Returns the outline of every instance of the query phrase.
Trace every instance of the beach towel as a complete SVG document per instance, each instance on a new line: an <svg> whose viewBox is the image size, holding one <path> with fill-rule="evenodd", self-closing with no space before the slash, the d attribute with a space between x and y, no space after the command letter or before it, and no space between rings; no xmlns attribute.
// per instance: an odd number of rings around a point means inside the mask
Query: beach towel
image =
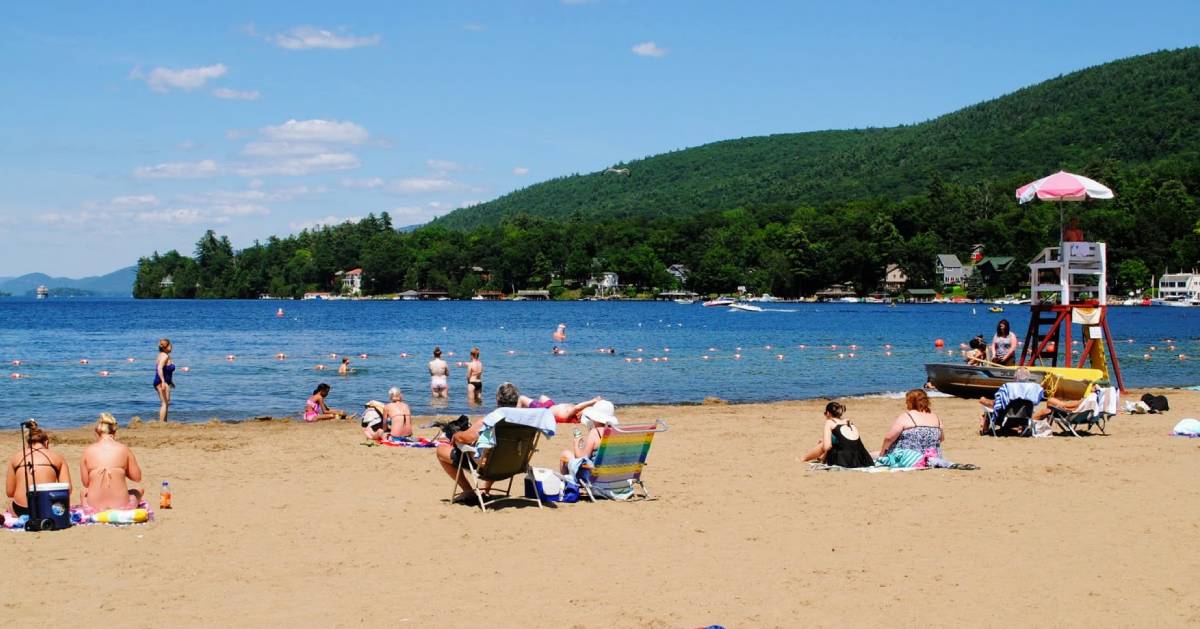
<svg viewBox="0 0 1200 629"><path fill-rule="evenodd" d="M402 438L394 439L389 436L379 441L379 445L398 448L436 448L436 443L424 437L418 438Z"/></svg>
<svg viewBox="0 0 1200 629"><path fill-rule="evenodd" d="M814 462L810 464L809 471L846 471L872 473L885 473L898 472L919 471L929 469L928 467L891 467L883 466L850 468Z"/></svg>
<svg viewBox="0 0 1200 629"><path fill-rule="evenodd" d="M1194 438L1200 438L1200 420L1192 418L1185 418L1176 424L1171 433L1175 436L1180 436Z"/></svg>
<svg viewBox="0 0 1200 629"><path fill-rule="evenodd" d="M72 526L99 524L120 525L141 524L154 520L154 513L143 499L135 509L110 509L102 511L97 511L80 505L70 508ZM16 530L23 531L29 516L16 516L10 512L4 512L2 516L3 528L10 530Z"/></svg>

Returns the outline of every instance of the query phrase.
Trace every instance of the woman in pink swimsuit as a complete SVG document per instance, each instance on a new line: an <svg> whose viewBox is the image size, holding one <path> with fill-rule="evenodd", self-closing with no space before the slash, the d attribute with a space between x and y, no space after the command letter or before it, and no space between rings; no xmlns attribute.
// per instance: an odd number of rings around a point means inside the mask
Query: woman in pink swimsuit
<svg viewBox="0 0 1200 629"><path fill-rule="evenodd" d="M306 422L313 422L327 420L341 419L345 418L345 413L337 409L330 409L326 404L326 398L330 391L330 386L325 383L320 383L306 402L304 414L304 418Z"/></svg>

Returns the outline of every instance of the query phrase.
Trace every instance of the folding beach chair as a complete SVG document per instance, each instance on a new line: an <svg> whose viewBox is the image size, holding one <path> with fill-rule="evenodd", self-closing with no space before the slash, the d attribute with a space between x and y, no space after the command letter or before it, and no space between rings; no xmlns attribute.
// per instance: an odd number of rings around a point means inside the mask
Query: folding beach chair
<svg viewBox="0 0 1200 629"><path fill-rule="evenodd" d="M644 499L652 498L640 478L655 434L669 430L666 422L661 419L650 425L610 426L603 430L600 443L590 465L585 464L576 477L591 501L595 502L596 494L605 497L630 498L636 495L635 486L640 489Z"/></svg>
<svg viewBox="0 0 1200 629"><path fill-rule="evenodd" d="M997 436L1001 432L1013 431L1022 436L1029 435L1033 410L1044 399L1045 393L1040 383L1030 382L1012 382L1001 385L995 395L993 408L988 417L988 428L992 436Z"/></svg>
<svg viewBox="0 0 1200 629"><path fill-rule="evenodd" d="M1119 391L1113 387L1098 388L1073 411L1052 407L1051 421L1062 429L1064 433L1068 432L1075 436L1080 436L1079 431L1090 432L1093 427L1097 427L1106 436L1105 427L1107 420L1116 414L1119 402Z"/></svg>
<svg viewBox="0 0 1200 629"><path fill-rule="evenodd" d="M535 502L541 509L542 503L535 493L533 498L525 497L523 491L517 495L512 494L513 478L520 473L531 474L530 462L541 433L539 429L501 420L494 425L495 445L488 450L482 465L476 465L474 458L476 451L473 446L458 445L460 453L451 500L452 502L465 492L461 492L458 484L459 478L470 473L469 479L480 508L487 512L485 498L492 498L493 502L507 500L527 500ZM509 481L504 490L497 489L495 484L505 480ZM483 483L493 483L485 488Z"/></svg>

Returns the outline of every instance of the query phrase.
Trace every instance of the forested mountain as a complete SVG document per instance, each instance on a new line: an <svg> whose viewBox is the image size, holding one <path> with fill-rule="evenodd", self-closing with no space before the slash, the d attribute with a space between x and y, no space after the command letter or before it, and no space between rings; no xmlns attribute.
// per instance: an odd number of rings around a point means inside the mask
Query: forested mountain
<svg viewBox="0 0 1200 629"><path fill-rule="evenodd" d="M136 267L130 266L104 275L79 278L52 277L42 273L32 273L14 278L0 278L0 290L16 294L28 293L43 285L51 289L52 293L66 293L55 289L69 289L104 295L130 296L137 271Z"/></svg>
<svg viewBox="0 0 1200 629"><path fill-rule="evenodd" d="M1090 239L1108 242L1111 288L1123 291L1147 288L1152 274L1200 265L1200 49L1190 48L1127 59L1064 76L922 124L895 128L779 135L722 142L618 165L629 174L602 172L549 181L452 214L410 233L395 229L387 215L277 238L235 252L228 239L208 231L190 257L173 251L139 260L135 297L214 297L297 296L306 291L337 289L335 273L361 266L367 293L388 293L408 289L439 289L464 298L483 288L505 291L583 281L602 271L618 272L622 284L645 289L674 287L666 267L679 263L691 269L685 287L701 292L728 292L740 286L784 296L808 295L835 282L851 282L862 293L877 288L888 264L899 264L908 274L910 287L937 287L935 253L965 254L977 243L991 256L1013 256L1020 262L980 291L1004 292L1016 289L1027 272L1023 262L1058 240L1059 210L1050 203L1017 204L1012 194L1017 186L1063 168L1086 175L1115 189L1115 200L1064 204Z"/></svg>
<svg viewBox="0 0 1200 629"><path fill-rule="evenodd" d="M1189 48L1124 59L1065 75L919 124L888 128L782 134L723 141L619 164L629 175L603 171L545 181L485 203L455 211L435 222L450 229L497 223L519 213L559 219L578 213L584 218L661 217L778 203L820 205L881 196L896 199L920 193L935 174L947 182L976 186L990 181L1005 190L1059 169L1078 170L1092 163L1113 159L1125 165L1156 164L1178 172L1173 176L1196 179L1200 158L1200 48Z"/></svg>

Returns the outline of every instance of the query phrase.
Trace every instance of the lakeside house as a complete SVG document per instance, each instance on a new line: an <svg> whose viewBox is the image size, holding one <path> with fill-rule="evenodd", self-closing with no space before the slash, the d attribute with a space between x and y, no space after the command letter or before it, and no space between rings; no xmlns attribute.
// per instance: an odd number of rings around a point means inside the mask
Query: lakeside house
<svg viewBox="0 0 1200 629"><path fill-rule="evenodd" d="M341 287L342 294L357 296L361 295L362 289L363 272L361 268L356 268L343 272L338 272L335 276L340 277Z"/></svg>
<svg viewBox="0 0 1200 629"><path fill-rule="evenodd" d="M905 291L905 300L909 303L932 303L937 297L937 293L934 289L920 288L913 288Z"/></svg>
<svg viewBox="0 0 1200 629"><path fill-rule="evenodd" d="M304 292L302 299L305 300L328 300L333 297L332 293L328 292Z"/></svg>
<svg viewBox="0 0 1200 629"><path fill-rule="evenodd" d="M402 292L397 295L398 299L404 301L418 301L421 297L421 293L418 291L410 289Z"/></svg>
<svg viewBox="0 0 1200 629"><path fill-rule="evenodd" d="M616 294L620 287L618 274L614 272L602 272L598 277L594 276L590 278L587 285L595 288L596 295L601 297Z"/></svg>
<svg viewBox="0 0 1200 629"><path fill-rule="evenodd" d="M857 294L854 289L852 283L845 283L843 284L837 284L816 293L817 300L822 301L833 301L851 298L857 298Z"/></svg>
<svg viewBox="0 0 1200 629"><path fill-rule="evenodd" d="M978 279L985 285L992 285L1000 283L1002 274L1012 267L1015 261L1015 257L1005 256L991 256L980 259L975 265L974 273L969 275L978 275Z"/></svg>
<svg viewBox="0 0 1200 629"><path fill-rule="evenodd" d="M159 283L160 288L164 289L173 287L174 283L173 279L173 275L169 274L163 277Z"/></svg>
<svg viewBox="0 0 1200 629"><path fill-rule="evenodd" d="M696 293L691 291L679 290L659 292L654 299L659 300L666 300L666 301L682 299L688 299L695 300L700 296Z"/></svg>
<svg viewBox="0 0 1200 629"><path fill-rule="evenodd" d="M504 295L502 292L493 290L477 290L474 299L479 300L498 301L504 299Z"/></svg>
<svg viewBox="0 0 1200 629"><path fill-rule="evenodd" d="M550 294L548 290L518 290L515 299L520 300L550 300Z"/></svg>
<svg viewBox="0 0 1200 629"><path fill-rule="evenodd" d="M1164 300L1185 302L1189 301L1200 302L1200 274L1194 273L1178 273L1174 274L1164 274L1159 280L1157 297Z"/></svg>
<svg viewBox="0 0 1200 629"><path fill-rule="evenodd" d="M968 274L965 268L955 254L937 254L936 259L936 273L941 276L943 285L959 285L964 282Z"/></svg>
<svg viewBox="0 0 1200 629"><path fill-rule="evenodd" d="M685 265L679 264L673 264L667 268L667 272L677 280L679 286L684 286L691 271Z"/></svg>
<svg viewBox="0 0 1200 629"><path fill-rule="evenodd" d="M883 283L884 292L892 294L899 293L904 289L908 279L906 274L902 268L896 263L886 265L885 272L885 277Z"/></svg>

